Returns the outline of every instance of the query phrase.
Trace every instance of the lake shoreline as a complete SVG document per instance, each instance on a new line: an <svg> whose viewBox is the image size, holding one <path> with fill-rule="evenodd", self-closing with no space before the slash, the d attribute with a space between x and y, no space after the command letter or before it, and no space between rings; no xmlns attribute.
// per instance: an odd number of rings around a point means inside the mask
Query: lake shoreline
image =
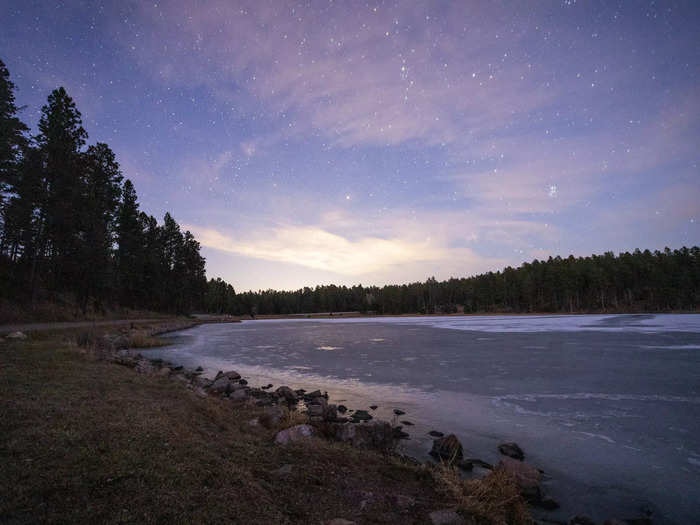
<svg viewBox="0 0 700 525"><path fill-rule="evenodd" d="M187 337L178 343L183 349L189 348L192 342L198 341L196 348L186 351L187 359L183 361L179 360L184 355L174 347L175 353L169 355L176 357L175 362L183 363L187 366L194 367L199 363L203 364L205 369L214 376L217 370L227 370L232 368L240 373L253 384L266 384L268 380L276 385L289 385L293 388L300 388L328 390L330 394L330 403L342 403L350 407L370 411L370 405L379 405L377 411L378 417L391 422L393 415L390 410L393 406L406 408L406 403L400 401L401 398L392 397L392 391L387 394L384 389L377 390L364 382L374 378L361 379L360 384L353 381L338 381L331 378L325 380L320 376L313 376L313 371L318 369L311 363L313 369L304 367L297 372L295 364L308 362L305 353L292 359L296 352L296 346L304 346L308 347L310 343L305 339L295 346L287 348L287 342L296 339L295 335L300 326L305 326L304 330L310 333L323 334L330 330L334 333L333 338L338 336L337 330L332 327L346 326L352 340L357 338L357 330L366 330L370 328L374 330L386 325L383 319L377 319L377 323L363 324L363 319L354 319L355 323L348 325L337 319L341 324L325 320L318 323L308 322L301 323L294 328L287 322L276 324L272 321L264 321L259 324L255 321L251 322L246 321L242 324L230 328L241 335L237 337L236 342L227 343L236 346L241 345L263 345L259 347L266 350L259 350L254 346L242 353L234 351L233 357L222 360L209 360L202 358L209 355L208 338L202 335L207 333L216 334L215 339L211 340L211 344L221 344L213 341L224 341L223 334L229 334L229 328L223 326L219 329L212 330L204 327L187 332ZM490 463L498 463L500 455L495 451L499 442L512 440L521 444L527 455L534 464L546 468L554 478L546 484L551 484L555 487L563 481L562 476L568 477L568 470L578 462L578 457L570 457L574 462L571 467L566 467L562 470L561 459L557 459L555 469L550 465L552 457L548 451L547 447L536 447L540 430L536 428L530 428L526 420L521 421L526 425L509 428L501 424L497 425L502 431L492 429L493 425L484 427L478 423L491 419L502 419L503 409L510 411L512 403L517 408L522 402L517 398L513 398L509 395L497 395L494 402L498 400L499 406L494 406L488 396L483 399L487 404L482 408L482 400L476 407L480 415L466 415L473 412L473 408L468 408L466 413L456 417L455 421L461 423L456 426L437 422L440 418L430 417L427 421L422 421L426 414L420 406L407 409L408 415L399 419L399 424L402 419L406 418L411 420L416 426L404 427L411 435L413 448L422 449L416 454L411 454L424 460L430 448L430 441L416 434L425 434L430 430L436 430L446 433L454 432L461 429L457 434L462 443L466 445L469 450L468 454L483 458ZM480 335L489 337L480 337L478 332L466 332L464 337L459 330L451 330L435 332L427 332L428 328L420 328L412 324L406 325L402 323L403 327L413 327L408 332L412 334L421 334L420 341L441 345L445 342L438 342L435 337L441 334L443 340L446 334L453 339L466 337L477 340L484 339L478 344L489 345L489 348L501 348L501 341L522 340L521 344L526 345L539 342L542 337L551 342L545 344L558 346L571 339L573 333L560 333L554 340L551 335L541 335L537 333L521 334L516 333L508 334L489 333ZM613 454L622 457L630 457L626 461L630 460L635 451L625 446L625 442L612 444L609 438L602 432L594 433L585 427L571 429L582 432L571 433L571 437L578 436L578 440L585 440L587 446L595 444L597 448L608 450ZM627 511L615 514L630 515L639 514L628 509L650 509L654 511L654 517L661 519L662 523L680 522L668 518L663 518L654 504L655 500L654 491L645 491L640 494L641 498L635 496L633 492L620 492L616 488L617 492L612 492L610 497L614 499L620 498L630 500L630 504L624 507ZM281 355L288 357L286 361L280 361L277 365L287 371L275 378L269 377L259 381L254 378L265 373L266 368L250 366L252 362L245 352L253 352L249 355L255 355L268 356L263 360L276 363L277 355L280 355L278 350L267 346L268 340L286 350ZM566 507L573 512L581 510L590 514L595 514L595 503L598 499L584 483L569 480L565 483L566 487L580 487L573 490L578 491L578 496L572 498L572 505ZM626 336L615 328L616 324L607 323L607 318L605 326L614 327L612 332L603 331L599 328L589 328L585 340L600 341L615 346L617 341L624 341ZM314 350L312 345L310 352L319 357L325 356L329 359L335 360L348 352L352 355L357 355L350 352L349 347L339 353L335 352L319 352ZM672 344L674 340L681 341L688 335L683 332L672 332L663 337L659 335L654 337L663 339L666 344ZM440 391L430 398L442 404L446 401L448 407L462 402L459 397L452 401L448 401L444 399L445 392ZM358 392L357 387L361 393L355 400L348 403L343 403L343 399L349 399L348 393L352 394L352 389ZM637 344L644 343L650 335L643 332L635 336ZM559 439L556 435L548 436L549 441L557 448L561 448L561 443L555 440ZM373 375L380 384L387 378L375 369ZM599 518L602 519L615 513L614 510L610 512L598 513ZM605 482L606 477L604 468L597 477L601 482ZM664 354L661 350L646 350L661 358ZM589 499L593 509L586 505L575 504L584 500ZM342 342L336 343L332 338L327 344L331 345L348 346ZM556 401L556 397L550 402L547 396L542 397L542 403L552 403ZM612 394L611 401L605 401L606 397L600 398L606 403L614 403L617 396ZM693 354L692 350L679 350L674 353ZM172 350L164 349L155 352L165 359L169 357L161 356L162 352L168 352ZM662 394L654 404L663 403L665 398ZM588 320L579 318L577 324L588 324ZM563 493L562 503L566 503L567 497L572 494ZM286 339L282 342L277 340L278 335L285 335ZM658 322L647 321L654 330ZM635 403L638 396L632 395L630 403ZM355 363L356 356L348 362L352 367ZM579 396L581 400L587 399L589 394ZM612 509L617 508L611 504L604 508ZM572 403L579 403L575 394ZM523 401L532 402L527 395ZM380 414L383 408L388 414ZM392 364L389 371L396 370ZM258 334L255 339L250 339L254 334ZM605 461L605 456L601 456L600 461ZM483 370L483 374L489 374L488 370ZM633 505L633 501L639 501L638 505ZM412 340L416 337L411 335L408 340ZM631 326L637 327L637 320ZM561 457L561 451L554 452ZM558 494L562 495L563 485ZM678 468L669 464L668 468ZM678 328L682 330L683 321ZM198 362L197 356L203 356ZM344 367L345 360L339 366ZM618 468L611 465L607 469L614 468ZM566 515L561 515L562 519L566 519ZM622 400L627 399L623 394ZM246 339L239 339L245 335ZM430 378L427 382L434 382ZM643 395L640 399L647 399ZM657 462L663 459L658 457ZM627 350L621 350L624 354ZM409 398L408 406L411 406ZM584 457L590 453L584 453ZM505 393L510 392L507 388ZM574 441L571 445L576 446ZM324 336L320 335L322 341ZM381 345L386 343L375 343ZM629 322L629 318L624 321ZM323 327L327 327L318 332ZM495 438L500 435L500 439ZM637 330L641 328L633 328Z"/></svg>

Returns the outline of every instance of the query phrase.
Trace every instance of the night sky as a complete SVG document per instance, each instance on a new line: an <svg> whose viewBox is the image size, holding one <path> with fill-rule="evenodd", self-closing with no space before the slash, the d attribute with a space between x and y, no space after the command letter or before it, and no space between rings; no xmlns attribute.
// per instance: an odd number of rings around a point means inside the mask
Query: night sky
<svg viewBox="0 0 700 525"><path fill-rule="evenodd" d="M106 141L115 151L125 176L133 179L143 210L160 218L167 210L202 242L209 277L223 277L239 290L325 284L381 284L469 275L537 258L699 244L700 238L700 2L518 2L322 2L146 1L82 2L0 0L0 54L17 86L17 103L28 106L20 116L36 131L39 112L51 90L62 85L76 101L92 143Z"/></svg>

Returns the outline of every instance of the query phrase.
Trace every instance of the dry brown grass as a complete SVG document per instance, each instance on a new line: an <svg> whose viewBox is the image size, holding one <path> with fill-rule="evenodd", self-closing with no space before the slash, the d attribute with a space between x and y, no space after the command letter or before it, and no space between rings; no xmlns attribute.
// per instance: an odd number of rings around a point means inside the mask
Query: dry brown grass
<svg viewBox="0 0 700 525"><path fill-rule="evenodd" d="M153 348L163 346L170 344L169 342L157 337L152 336L145 332L133 332L129 334L129 348Z"/></svg>
<svg viewBox="0 0 700 525"><path fill-rule="evenodd" d="M63 333L55 338L44 336L21 342L5 342L0 351L0 523L111 523L122 522L157 523L324 523L338 517L361 523L427 523L428 513L448 504L420 469L389 462L381 455L319 440L283 447L272 444L276 430L246 423L261 414L262 408L211 398L201 398L172 378L139 374L130 368L90 358ZM417 502L409 508L399 508L395 503L397 493ZM282 476L275 473L282 465L292 465L291 474ZM290 416L289 424L298 422L298 414Z"/></svg>
<svg viewBox="0 0 700 525"><path fill-rule="evenodd" d="M442 463L434 471L434 476L437 484L450 498L454 500L459 511L465 516L469 517L474 523L500 525L531 525L533 521L526 503L520 494L514 478L504 471L499 469L495 470L482 479L474 480L463 480L456 468Z"/></svg>
<svg viewBox="0 0 700 525"><path fill-rule="evenodd" d="M278 426L278 430L283 430L297 425L304 424L308 424L309 420L307 415L299 410L295 409L296 410L289 410L284 416L281 420Z"/></svg>

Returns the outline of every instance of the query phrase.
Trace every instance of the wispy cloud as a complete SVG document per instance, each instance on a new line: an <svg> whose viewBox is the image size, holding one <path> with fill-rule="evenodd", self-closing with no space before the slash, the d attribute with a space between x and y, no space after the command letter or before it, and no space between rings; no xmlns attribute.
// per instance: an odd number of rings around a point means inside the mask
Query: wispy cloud
<svg viewBox="0 0 700 525"><path fill-rule="evenodd" d="M211 228L204 228L188 224L186 228L193 232L204 246L218 250L260 259L290 263L349 276L355 276L376 272L402 264L430 261L445 260L449 255L444 249L429 242L418 243L395 239L383 239L375 237L362 237L354 240L314 227L289 227L256 232L253 236L239 240Z"/></svg>

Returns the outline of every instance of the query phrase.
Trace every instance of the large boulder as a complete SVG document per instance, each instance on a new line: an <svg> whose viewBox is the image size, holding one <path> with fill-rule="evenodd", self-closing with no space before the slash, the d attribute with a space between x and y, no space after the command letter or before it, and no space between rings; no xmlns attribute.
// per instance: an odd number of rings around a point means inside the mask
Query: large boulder
<svg viewBox="0 0 700 525"><path fill-rule="evenodd" d="M393 428L388 422L376 420L366 423L356 425L346 424L333 424L333 437L338 441L345 442L359 448L367 448L382 451L388 451L392 450L395 444L395 440Z"/></svg>
<svg viewBox="0 0 700 525"><path fill-rule="evenodd" d="M213 382L209 387L209 391L214 394L223 395L230 394L234 389L234 385L239 387L238 381L241 376L235 371L220 372L216 376Z"/></svg>
<svg viewBox="0 0 700 525"><path fill-rule="evenodd" d="M298 396L290 387L286 386L281 386L274 392L280 397L284 399L289 404L293 404L298 402Z"/></svg>
<svg viewBox="0 0 700 525"><path fill-rule="evenodd" d="M458 439L454 434L450 434L450 435L433 440L433 446L430 452L432 456L438 459L445 460L450 462L455 461L460 461L463 457L463 449L462 445Z"/></svg>
<svg viewBox="0 0 700 525"><path fill-rule="evenodd" d="M309 425L300 424L278 432L275 438L275 443L282 445L302 441L314 436L314 428Z"/></svg>
<svg viewBox="0 0 700 525"><path fill-rule="evenodd" d="M502 470L511 475L515 480L521 493L526 500L532 504L536 504L540 502L542 498L542 492L540 484L541 478L541 474L539 470L525 462L513 459L509 457L504 457L499 463L497 468Z"/></svg>
<svg viewBox="0 0 700 525"><path fill-rule="evenodd" d="M219 371L215 377L215 380L224 377L228 378L232 381L237 381L241 379L241 378L240 374L235 371L231 370L232 371L223 372Z"/></svg>
<svg viewBox="0 0 700 525"><path fill-rule="evenodd" d="M498 448L499 452L504 455L522 461L524 458L524 453L517 443L511 442L499 444Z"/></svg>
<svg viewBox="0 0 700 525"><path fill-rule="evenodd" d="M283 419L287 417L289 411L285 406L275 405L266 408L261 416L259 416L259 421L262 426L269 429L277 428L281 423Z"/></svg>

